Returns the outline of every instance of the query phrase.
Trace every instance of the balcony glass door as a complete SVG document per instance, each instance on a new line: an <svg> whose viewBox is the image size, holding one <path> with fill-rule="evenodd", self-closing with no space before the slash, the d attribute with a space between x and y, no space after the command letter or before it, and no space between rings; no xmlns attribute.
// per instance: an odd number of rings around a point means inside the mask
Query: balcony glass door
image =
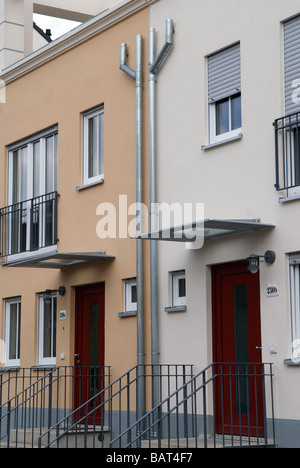
<svg viewBox="0 0 300 468"><path fill-rule="evenodd" d="M24 141L23 144L18 144L11 147L8 154L8 206L5 213L6 239L6 255L20 254L29 251L33 251L56 243L55 235L56 223L55 218L56 206L57 174L57 129L53 130Z"/></svg>
<svg viewBox="0 0 300 468"><path fill-rule="evenodd" d="M11 200L9 208L9 214L8 223L10 235L9 237L11 253L23 252L27 250L28 246L28 237L27 233L28 221L28 201L27 203L28 181L27 175L28 165L27 146L13 152L12 157L12 181Z"/></svg>

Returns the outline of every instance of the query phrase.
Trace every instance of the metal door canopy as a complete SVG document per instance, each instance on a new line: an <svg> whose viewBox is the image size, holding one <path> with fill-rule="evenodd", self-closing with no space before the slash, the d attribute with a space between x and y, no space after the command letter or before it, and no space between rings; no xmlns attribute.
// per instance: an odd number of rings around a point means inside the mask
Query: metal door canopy
<svg viewBox="0 0 300 468"><path fill-rule="evenodd" d="M259 231L273 228L276 226L269 224L263 224L259 218L258 219L246 220L235 220L207 219L190 223L183 225L161 229L161 230L146 233L133 237L137 239L154 240L159 240L181 242L195 242L201 239L206 240L239 234L246 233L253 231Z"/></svg>

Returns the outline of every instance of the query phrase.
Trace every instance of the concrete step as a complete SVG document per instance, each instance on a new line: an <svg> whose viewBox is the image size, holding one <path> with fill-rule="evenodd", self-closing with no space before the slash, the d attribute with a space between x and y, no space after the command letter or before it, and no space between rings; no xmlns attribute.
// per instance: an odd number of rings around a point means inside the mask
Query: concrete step
<svg viewBox="0 0 300 468"><path fill-rule="evenodd" d="M161 449L170 448L212 448L235 447L265 447L265 439L261 438L252 437L228 436L224 436L218 435L214 438L213 436L209 436L205 442L203 437L196 438L192 438L168 439L164 439L159 442L158 440L146 440L142 441L141 448L163 448ZM274 445L273 441L268 441L268 446L272 446Z"/></svg>
<svg viewBox="0 0 300 468"><path fill-rule="evenodd" d="M89 428L86 434L82 427L76 432L71 432L62 436L64 431L60 430L61 434L59 441L54 441L57 437L57 431L54 430L42 438L42 442L41 447L45 447L48 443L48 441L52 442L49 448L83 448L86 446L89 448L108 448L110 440L110 429L104 426L103 430L100 426L95 428ZM23 430L25 429L11 430L10 435L9 448L38 448L39 439L40 435L46 433L47 429L30 429ZM0 448L7 448L8 442L6 441L1 441Z"/></svg>

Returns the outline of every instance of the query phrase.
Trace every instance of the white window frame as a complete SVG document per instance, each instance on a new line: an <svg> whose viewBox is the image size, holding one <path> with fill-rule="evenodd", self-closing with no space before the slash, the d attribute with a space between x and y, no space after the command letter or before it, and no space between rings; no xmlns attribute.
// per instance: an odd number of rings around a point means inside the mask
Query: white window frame
<svg viewBox="0 0 300 468"><path fill-rule="evenodd" d="M172 272L172 307L185 306L186 304L186 295L180 297L179 294L179 281L183 279L185 280L185 288L186 286L186 275L185 271L175 271L177 272Z"/></svg>
<svg viewBox="0 0 300 468"><path fill-rule="evenodd" d="M19 347L21 340L20 341L21 335L21 297L16 297L5 300L5 311L4 334L4 367L20 367L20 351ZM17 325L16 323L17 328L15 332L16 334L16 354L18 357L14 359L9 358L10 349L11 323L11 306L15 304L17 305Z"/></svg>
<svg viewBox="0 0 300 468"><path fill-rule="evenodd" d="M300 363L300 251L299 253L291 254L289 257L290 293L290 300L291 322L291 360L297 363Z"/></svg>
<svg viewBox="0 0 300 468"><path fill-rule="evenodd" d="M104 119L104 106L102 105L94 109L86 112L82 114L83 124L83 159L82 178L82 182L83 186L86 186L98 183L103 182L104 178L104 120L103 122L103 131L101 135L100 131L100 125L97 125L97 133L96 137L97 145L97 156L96 161L98 174L94 176L90 177L89 174L89 120L100 116Z"/></svg>
<svg viewBox="0 0 300 468"><path fill-rule="evenodd" d="M232 130L230 130L221 134L217 135L216 130L216 112L217 104L225 99L221 99L222 100L209 104L209 113L210 123L209 127L210 131L210 143L213 144L232 139L241 135L242 127ZM229 110L228 108L229 116L229 128L231 129L232 122L231 121L231 106L232 98L236 95L232 95L227 98L225 98L229 100Z"/></svg>
<svg viewBox="0 0 300 468"><path fill-rule="evenodd" d="M137 288L137 283L136 278L130 278L132 279L128 279L124 280L124 303L125 313L136 312L137 310L137 302L133 302L132 299L132 288L135 287Z"/></svg>
<svg viewBox="0 0 300 468"><path fill-rule="evenodd" d="M44 357L44 330L45 326L44 319L44 310L45 304L43 295L42 294L38 296L38 357L38 366L56 366L56 356L52 355L51 357ZM57 324L57 300L54 302L53 300L55 297L57 299L57 293L51 293L51 304L52 324L53 322L54 314L56 314L56 324ZM54 337L53 328L51 328L51 344L52 354L54 354L53 351L54 345L53 347L54 338L56 339L56 336ZM56 327L55 332L57 332L57 325ZM56 304L56 307L54 307L54 303Z"/></svg>
<svg viewBox="0 0 300 468"><path fill-rule="evenodd" d="M287 197L291 198L300 195L300 185L295 185L295 146L296 135L293 133L291 136L289 130L286 130L285 141L286 139L286 150L287 166L288 166L285 177L285 185L288 186L294 185L293 187L287 189ZM300 130L297 126L294 130L299 132L298 138L300 138Z"/></svg>
<svg viewBox="0 0 300 468"><path fill-rule="evenodd" d="M29 200L34 198L33 162L34 158L34 144L39 142L40 144L39 184L39 196L46 195L46 139L52 136L58 136L58 127L54 126L33 136L9 146L8 151L8 171L7 196L8 206L13 205L14 200L13 199L14 183L13 176L13 164L14 152L21 149L26 148L27 168L26 176L27 182L26 199ZM30 252L30 222L27 223L26 251L11 255L9 260L13 260L34 255L34 252ZM55 164L56 170L53 181L53 191L57 191L57 161L58 151L56 138L56 160ZM46 252L55 250L55 246L41 248L35 252L40 255L41 251ZM7 239L8 245L7 251L11 253L11 237L9 233ZM28 201L27 217L28 221L30 218L30 204ZM43 245L43 240L40 233L39 245ZM20 174L18 174L18 184L20 184Z"/></svg>

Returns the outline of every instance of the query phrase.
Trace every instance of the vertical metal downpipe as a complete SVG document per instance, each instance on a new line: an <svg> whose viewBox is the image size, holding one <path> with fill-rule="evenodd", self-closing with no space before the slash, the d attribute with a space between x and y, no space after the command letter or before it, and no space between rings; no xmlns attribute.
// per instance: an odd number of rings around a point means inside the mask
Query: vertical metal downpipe
<svg viewBox="0 0 300 468"><path fill-rule="evenodd" d="M149 166L150 206L150 232L157 232L158 224L156 205L157 201L156 162L156 75L150 72L152 64L154 63L156 51L156 43L155 28L149 29ZM152 404L154 408L159 403L158 393L158 384L153 376L156 374L156 367L159 363L158 330L158 277L157 254L157 240L150 240L150 280L151 302L151 353L152 375L153 379L152 386Z"/></svg>
<svg viewBox="0 0 300 468"><path fill-rule="evenodd" d="M137 215L138 223L137 234L143 233L143 212L142 208L143 198L143 184L142 167L143 169L142 159L143 153L142 148L143 138L142 140L143 121L142 108L143 110L142 99L143 86L142 79L142 36L138 35L136 39L136 191ZM138 420L144 415L144 382L143 378L144 374L144 319L143 307L144 301L143 276L143 239L137 239L136 249L137 263L137 353L138 375L138 390L137 413Z"/></svg>
<svg viewBox="0 0 300 468"><path fill-rule="evenodd" d="M143 232L143 212L142 208L143 198L143 180L142 176L143 162L143 141L142 137L143 123L143 110L142 95L143 87L142 60L143 36L139 35L136 38L136 71L131 70L126 64L127 50L126 44L121 44L120 55L120 69L126 73L131 77L135 79L136 85L136 204L137 210L136 214L137 222L137 236ZM144 356L144 310L143 265L143 243L142 239L136 239L136 259L137 281L137 374L137 419L141 418L144 414Z"/></svg>
<svg viewBox="0 0 300 468"><path fill-rule="evenodd" d="M156 165L157 159L157 150L156 145L157 139L156 124L157 126L156 111L156 91L157 75L162 67L170 52L173 46L174 23L172 19L166 20L166 40L164 45L160 52L156 58L156 36L154 27L149 30L149 141L149 149L150 193L150 232L157 232L159 225L157 203L157 169ZM158 276L157 253L157 240L150 240L150 258L151 292L151 354L152 372L154 376L158 371L159 357L159 346L158 333L159 329L158 322ZM153 403L154 408L159 402L159 388L153 378Z"/></svg>

